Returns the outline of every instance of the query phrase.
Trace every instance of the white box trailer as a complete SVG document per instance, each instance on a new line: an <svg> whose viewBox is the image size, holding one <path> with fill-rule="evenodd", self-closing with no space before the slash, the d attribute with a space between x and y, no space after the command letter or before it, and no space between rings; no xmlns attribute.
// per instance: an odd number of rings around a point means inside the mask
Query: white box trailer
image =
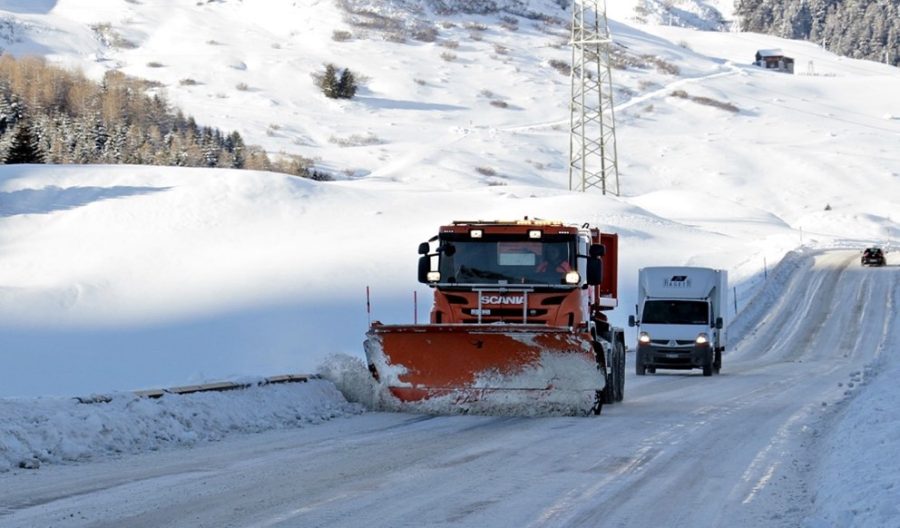
<svg viewBox="0 0 900 528"><path fill-rule="evenodd" d="M704 377L719 372L726 343L727 271L696 267L647 267L639 270L639 283L638 302L635 315L629 317L629 325L638 328L638 341L636 351L636 374L655 373L657 368L672 369L702 369Z"/></svg>

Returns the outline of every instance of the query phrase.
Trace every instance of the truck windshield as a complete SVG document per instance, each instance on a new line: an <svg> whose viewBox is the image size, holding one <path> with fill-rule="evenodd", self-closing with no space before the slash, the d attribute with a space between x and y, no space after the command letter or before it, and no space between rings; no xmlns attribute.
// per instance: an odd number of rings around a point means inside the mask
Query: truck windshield
<svg viewBox="0 0 900 528"><path fill-rule="evenodd" d="M645 302L643 316L641 320L641 324L709 324L709 314L708 303L704 301L666 300L653 300Z"/></svg>
<svg viewBox="0 0 900 528"><path fill-rule="evenodd" d="M565 273L576 269L574 243L572 239L548 238L537 240L505 237L501 238L485 238L477 240L442 240L443 251L440 256L439 270L441 274L441 282L460 284L564 284Z"/></svg>

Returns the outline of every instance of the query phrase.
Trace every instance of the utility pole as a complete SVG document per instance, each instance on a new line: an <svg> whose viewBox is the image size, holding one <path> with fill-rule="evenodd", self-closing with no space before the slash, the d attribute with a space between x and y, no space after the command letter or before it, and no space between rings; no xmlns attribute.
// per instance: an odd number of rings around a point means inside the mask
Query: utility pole
<svg viewBox="0 0 900 528"><path fill-rule="evenodd" d="M570 149L569 164L569 189L585 192L592 187L600 188L603 194L609 193L619 195L619 183L609 55L611 40L606 13L605 0L574 0L573 5L572 34Z"/></svg>

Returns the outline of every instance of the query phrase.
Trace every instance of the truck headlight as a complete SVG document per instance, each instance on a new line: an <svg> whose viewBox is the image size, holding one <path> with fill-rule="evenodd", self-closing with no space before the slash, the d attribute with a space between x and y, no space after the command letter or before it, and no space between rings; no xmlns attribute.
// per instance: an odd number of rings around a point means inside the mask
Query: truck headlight
<svg viewBox="0 0 900 528"><path fill-rule="evenodd" d="M428 282L439 282L441 277L441 276L440 272L436 271L431 271L427 273L426 278Z"/></svg>
<svg viewBox="0 0 900 528"><path fill-rule="evenodd" d="M709 341L708 335L705 333L700 333L695 340L696 344L700 345L707 344Z"/></svg>
<svg viewBox="0 0 900 528"><path fill-rule="evenodd" d="M565 276L565 282L568 284L578 284L580 280L580 274L576 271L568 271Z"/></svg>
<svg viewBox="0 0 900 528"><path fill-rule="evenodd" d="M640 332L638 339L640 343L646 344L650 343L650 337L648 333L646 332Z"/></svg>

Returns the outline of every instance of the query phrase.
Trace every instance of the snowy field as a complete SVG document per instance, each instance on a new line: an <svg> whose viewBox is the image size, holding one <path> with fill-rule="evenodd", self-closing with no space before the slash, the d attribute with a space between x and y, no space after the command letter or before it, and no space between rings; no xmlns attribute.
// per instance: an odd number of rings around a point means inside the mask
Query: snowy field
<svg viewBox="0 0 900 528"><path fill-rule="evenodd" d="M5 52L35 53L98 78L110 67L161 82L168 99L203 124L239 131L248 143L312 158L337 181L315 182L272 173L128 166L0 166L0 473L0 498L30 473L19 466L51 471L56 466L226 438L236 433L303 427L344 416L356 421L364 408L346 401L327 381L149 401L128 397L131 390L325 370L362 355L361 343L370 318L392 323L413 321L413 292L418 293L418 320L427 318L429 290L415 283L416 247L452 219L538 217L590 223L620 236L620 307L612 313L613 324L624 326L635 302L637 268L653 265L697 265L728 269L737 308L732 340L751 335L790 274L822 250L858 251L871 244L900 249L900 73L885 65L839 58L812 44L753 34L715 32L635 22L625 1L610 9L613 38L633 57L655 57L675 69L641 65L614 71L622 197L568 192L568 79L548 64L570 59L564 27L517 17L516 29L494 16L434 15L437 41L389 42L375 32L363 35L332 2L272 1L267 9L241 2L185 3L177 6L109 0L94 2L89 11L77 0L0 1ZM892 454L900 417L895 409L898 342L869 352L873 361L845 374L848 394L823 413L810 480L819 510L805 519L809 526L893 526L897 490L889 477L900 473ZM329 61L363 74L365 86L351 102L324 99L309 76ZM749 65L757 48L780 48L796 59L796 76L766 72ZM897 336L897 281L886 294L883 336ZM134 47L112 47L90 28L107 25ZM534 0L529 8L565 19L569 16L553 2ZM83 406L72 396L116 395L110 405ZM895 272L900 258L889 251L887 273ZM336 29L354 34L347 42L332 39ZM366 286L372 290L372 314L366 314ZM698 100L733 104L734 112ZM8 521L0 499L0 526Z"/></svg>

